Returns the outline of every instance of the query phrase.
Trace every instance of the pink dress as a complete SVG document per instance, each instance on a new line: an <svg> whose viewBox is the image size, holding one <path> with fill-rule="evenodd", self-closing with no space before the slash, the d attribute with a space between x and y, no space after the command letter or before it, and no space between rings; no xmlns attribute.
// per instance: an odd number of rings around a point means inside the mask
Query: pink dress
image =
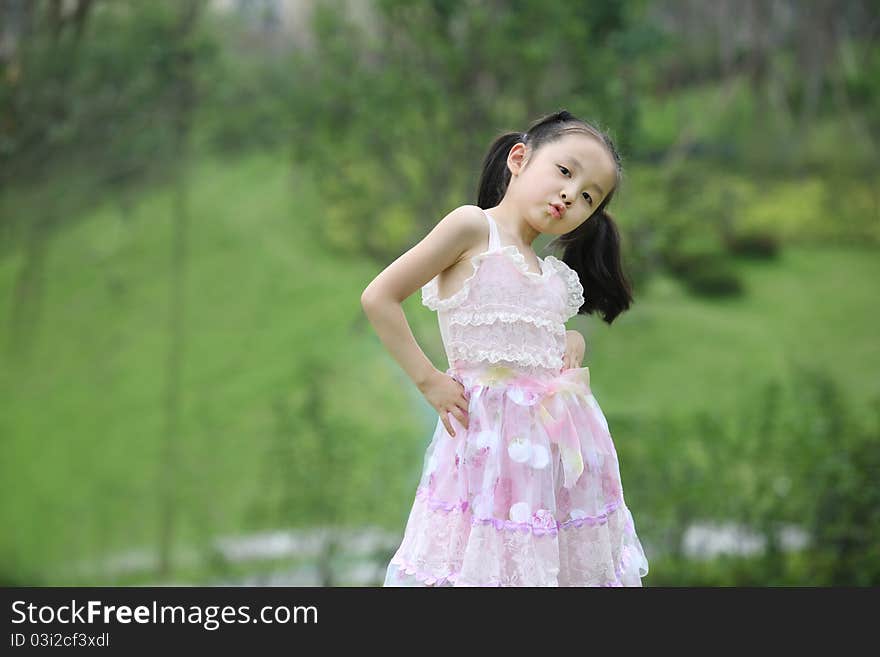
<svg viewBox="0 0 880 657"><path fill-rule="evenodd" d="M583 304L583 288L576 273L553 255L540 260L541 274L531 272L516 245L501 246L496 221L484 210L489 226L489 249L471 259L474 271L456 294L439 299L437 277L422 287L422 302L436 312L450 368L446 372L462 384L469 402L469 426L466 431L452 414L448 415L457 435L449 436L440 418L426 452L421 476L401 544L387 566L385 586L639 586L649 567L623 494L617 456L605 417L590 390L588 367L563 370L566 323Z"/></svg>

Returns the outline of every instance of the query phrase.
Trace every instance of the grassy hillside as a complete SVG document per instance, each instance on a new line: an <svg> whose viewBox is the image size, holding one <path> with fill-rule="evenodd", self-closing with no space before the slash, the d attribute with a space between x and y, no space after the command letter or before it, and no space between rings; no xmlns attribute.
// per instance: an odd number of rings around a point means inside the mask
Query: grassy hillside
<svg viewBox="0 0 880 657"><path fill-rule="evenodd" d="M861 406L880 395L880 346L875 335L880 312L876 307L880 260L874 249L798 246L784 249L777 263L742 261L738 266L748 294L737 300L711 301L690 297L675 280L658 276L647 289L637 293L635 306L611 327L591 317L573 319L569 327L581 329L588 337L588 356L594 392L607 413L659 413L668 408L682 414L699 409L729 410L745 401L749 388L771 378L785 379L792 366L799 364L826 369L842 386L854 403Z"/></svg>

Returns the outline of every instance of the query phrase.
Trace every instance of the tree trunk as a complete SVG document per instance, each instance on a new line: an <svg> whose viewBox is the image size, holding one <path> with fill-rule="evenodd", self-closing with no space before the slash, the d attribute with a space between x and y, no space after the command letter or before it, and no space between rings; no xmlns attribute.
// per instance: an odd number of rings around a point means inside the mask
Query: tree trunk
<svg viewBox="0 0 880 657"><path fill-rule="evenodd" d="M172 556L176 516L179 501L178 452L182 398L181 378L185 354L186 296L189 251L188 246L189 220L188 178L191 122L195 103L195 83L193 67L193 55L186 42L197 24L201 0L191 0L182 7L177 37L174 70L177 77L172 86L174 107L172 113L176 156L172 219L173 225L171 271L169 298L169 347L166 360L165 429L160 460L160 488L159 548L158 570L161 577L170 576L172 569Z"/></svg>

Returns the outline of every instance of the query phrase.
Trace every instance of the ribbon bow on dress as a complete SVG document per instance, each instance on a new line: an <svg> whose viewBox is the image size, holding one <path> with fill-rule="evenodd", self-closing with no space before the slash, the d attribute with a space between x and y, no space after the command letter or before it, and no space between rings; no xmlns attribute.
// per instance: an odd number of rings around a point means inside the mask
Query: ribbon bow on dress
<svg viewBox="0 0 880 657"><path fill-rule="evenodd" d="M476 379L477 386L471 391L474 398L478 397L484 388L502 382L506 387L506 395L516 403L528 406L538 404L539 417L550 441L558 445L563 466L564 486L569 489L574 486L584 470L584 466L578 432L589 431L589 427L578 428L574 423L565 398L566 395L580 396L585 400L591 395L588 367L567 369L555 377L547 379L517 373L507 367L494 366L489 368Z"/></svg>

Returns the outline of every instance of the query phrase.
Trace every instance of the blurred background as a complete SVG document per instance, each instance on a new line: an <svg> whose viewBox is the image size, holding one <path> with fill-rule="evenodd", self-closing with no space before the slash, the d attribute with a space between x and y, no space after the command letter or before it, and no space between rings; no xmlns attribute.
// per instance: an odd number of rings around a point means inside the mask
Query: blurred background
<svg viewBox="0 0 880 657"><path fill-rule="evenodd" d="M623 155L624 179L610 210L619 223L636 303L610 327L593 317L576 317L567 326L585 333L593 391L606 414L618 451L625 494L651 566L644 586L880 585L880 156L880 8L872 0L565 1L545 0L154 0L0 0L0 585L252 584L376 586L401 538L437 414L382 346L360 308L360 294L373 277L458 205L474 203L482 158L492 138L564 107L610 133ZM413 294L403 305L418 342L439 369L447 368L435 316Z"/></svg>

